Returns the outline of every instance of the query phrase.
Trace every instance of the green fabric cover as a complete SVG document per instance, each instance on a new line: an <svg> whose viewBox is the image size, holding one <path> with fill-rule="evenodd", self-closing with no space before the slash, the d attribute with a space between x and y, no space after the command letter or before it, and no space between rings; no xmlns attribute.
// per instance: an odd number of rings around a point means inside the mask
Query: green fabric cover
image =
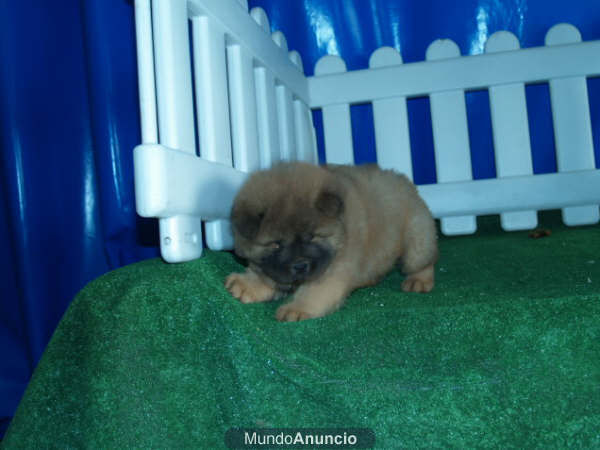
<svg viewBox="0 0 600 450"><path fill-rule="evenodd" d="M437 267L437 285L431 294L404 294L399 289L403 275L394 271L377 287L356 291L339 312L322 319L280 324L273 317L279 302L244 305L230 297L222 285L226 274L243 268L230 253L205 251L205 257L189 263L169 265L155 258L102 275L79 293L60 323L39 365L4 440L2 448L223 448L225 431L231 427L369 427L375 431L377 448L421 447L568 448L600 448L600 230L597 226L569 229L559 225L555 215L543 216L541 222L552 229L551 237L530 239L527 232L500 232L497 218L480 220L480 230L475 236L440 239L441 259Z"/></svg>

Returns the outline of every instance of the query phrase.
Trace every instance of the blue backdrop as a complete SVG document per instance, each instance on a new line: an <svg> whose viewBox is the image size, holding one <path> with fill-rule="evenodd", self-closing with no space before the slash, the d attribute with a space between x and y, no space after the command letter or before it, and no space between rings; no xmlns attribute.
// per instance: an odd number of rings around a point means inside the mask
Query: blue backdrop
<svg viewBox="0 0 600 450"><path fill-rule="evenodd" d="M0 240L1 285L0 314L0 433L7 424L39 358L69 302L84 284L105 272L138 260L156 256L156 222L137 219L133 199L132 148L140 141L132 1L124 0L71 0L23 2L0 0ZM495 30L508 29L518 36L523 46L543 45L545 32L555 23L568 21L579 28L585 40L600 39L600 2L589 0L461 0L450 2L443 0L250 0L250 6L262 6L270 16L272 28L286 32L290 48L301 52L307 74L311 74L316 60L325 53L341 54L350 69L366 68L370 52L384 44L401 50L405 62L422 61L428 43L439 37L455 39L464 54L481 53L486 40ZM548 107L547 85L527 88L535 172L555 171L551 117ZM474 177L481 178L495 176L486 92L469 93L466 106L472 123L470 131ZM427 98L408 101L416 182L434 182L433 150ZM352 107L356 154L357 162L374 161L374 139L369 105ZM596 152L600 147L598 96L600 89L597 80L589 81ZM322 154L322 134L318 112L315 117Z"/></svg>

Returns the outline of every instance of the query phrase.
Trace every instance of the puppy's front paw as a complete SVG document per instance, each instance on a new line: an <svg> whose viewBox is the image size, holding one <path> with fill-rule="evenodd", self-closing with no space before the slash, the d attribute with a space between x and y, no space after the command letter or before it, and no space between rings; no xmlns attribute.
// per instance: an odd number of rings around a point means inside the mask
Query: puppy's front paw
<svg viewBox="0 0 600 450"><path fill-rule="evenodd" d="M402 284L402 290L406 292L428 293L433 289L434 285L434 272L433 265L430 265L420 271L415 273L409 274Z"/></svg>
<svg viewBox="0 0 600 450"><path fill-rule="evenodd" d="M225 280L225 287L232 295L243 303L251 303L268 301L274 298L275 292L274 288L264 283L255 275L247 272L243 274L235 273L230 274Z"/></svg>
<svg viewBox="0 0 600 450"><path fill-rule="evenodd" d="M314 315L306 311L302 310L292 303L283 305L276 310L276 317L278 321L285 322L292 322L304 320L314 318Z"/></svg>
<svg viewBox="0 0 600 450"><path fill-rule="evenodd" d="M411 277L407 277L402 284L402 290L405 292L428 293L433 289L433 280L424 280L417 278Z"/></svg>

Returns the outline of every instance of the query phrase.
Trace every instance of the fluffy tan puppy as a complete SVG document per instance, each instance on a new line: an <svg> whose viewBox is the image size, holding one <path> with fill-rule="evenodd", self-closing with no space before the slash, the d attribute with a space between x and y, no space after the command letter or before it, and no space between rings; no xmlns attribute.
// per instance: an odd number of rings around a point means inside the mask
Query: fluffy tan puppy
<svg viewBox="0 0 600 450"><path fill-rule="evenodd" d="M412 183L404 176L374 165L346 166L337 165L317 166L304 163L286 163L251 175L236 196L231 215L236 253L250 263L245 273L231 273L224 283L231 294L244 303L269 301L293 293L292 301L277 309L276 318L281 321L293 321L321 317L338 309L349 294L357 288L375 284L398 263L406 276L401 288L408 292L428 292L434 287L434 266L438 256L435 224L430 212Z"/></svg>

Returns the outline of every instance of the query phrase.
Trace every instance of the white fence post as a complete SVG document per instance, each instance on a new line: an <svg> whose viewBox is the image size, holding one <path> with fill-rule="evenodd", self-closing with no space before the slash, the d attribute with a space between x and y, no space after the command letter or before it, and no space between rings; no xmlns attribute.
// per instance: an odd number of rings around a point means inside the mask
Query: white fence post
<svg viewBox="0 0 600 450"><path fill-rule="evenodd" d="M430 94L430 103L433 132L437 178L438 183L472 180L471 161L464 90L460 89ZM477 227L475 216L442 217L441 222L442 232L447 235L467 234L475 232ZM460 57L459 47L452 40L435 40L427 49L426 57L427 61ZM452 202L453 198L448 198L447 202Z"/></svg>
<svg viewBox="0 0 600 450"><path fill-rule="evenodd" d="M348 103L344 103L325 106L322 109L326 159L328 163L341 164L354 164L354 158L350 111L350 107ZM315 67L315 77L338 73L346 72L346 66L344 61L339 56L327 55L318 60Z"/></svg>
<svg viewBox="0 0 600 450"><path fill-rule="evenodd" d="M381 99L372 101L376 146L377 161L383 169L393 169L404 174L412 180L413 176L406 97L402 96L385 99ZM381 47L371 54L369 61L369 68L377 68L402 64L402 57L396 49L389 47Z"/></svg>
<svg viewBox="0 0 600 450"><path fill-rule="evenodd" d="M153 25L154 33L156 84L158 102L158 119L160 144L183 151L195 154L195 139L193 103L188 25L187 4L185 0L172 1L164 0L153 0ZM161 254L166 261L173 262L187 261L200 257L202 253L202 224L199 217L187 216L183 215L159 219Z"/></svg>
<svg viewBox="0 0 600 450"><path fill-rule="evenodd" d="M490 86L489 91L490 105L497 178L514 176L533 175L533 169L524 82L499 86ZM518 211L501 214L501 225L503 229L509 231L535 228L537 224L537 211ZM493 34L486 43L485 53L491 53L515 50L520 48L517 36L504 30ZM503 195L500 191L497 195Z"/></svg>
<svg viewBox="0 0 600 450"><path fill-rule="evenodd" d="M557 159L558 172L591 169L595 168L588 96L586 79L583 75L559 79L553 79L549 81ZM564 223L568 225L580 225L597 223L600 218L598 205L591 205L562 208L562 215ZM580 42L582 37L576 27L568 24L559 24L551 28L546 35L545 41L547 46L555 46Z"/></svg>
<svg viewBox="0 0 600 450"><path fill-rule="evenodd" d="M293 97L292 93L288 87L283 84L276 85L276 91L278 126L278 133L280 141L280 154L281 160L290 161L297 159L297 153L294 132L294 120ZM287 57L288 53L288 48L286 39L283 33L279 31L275 31L272 35L273 41L282 49L282 53Z"/></svg>

